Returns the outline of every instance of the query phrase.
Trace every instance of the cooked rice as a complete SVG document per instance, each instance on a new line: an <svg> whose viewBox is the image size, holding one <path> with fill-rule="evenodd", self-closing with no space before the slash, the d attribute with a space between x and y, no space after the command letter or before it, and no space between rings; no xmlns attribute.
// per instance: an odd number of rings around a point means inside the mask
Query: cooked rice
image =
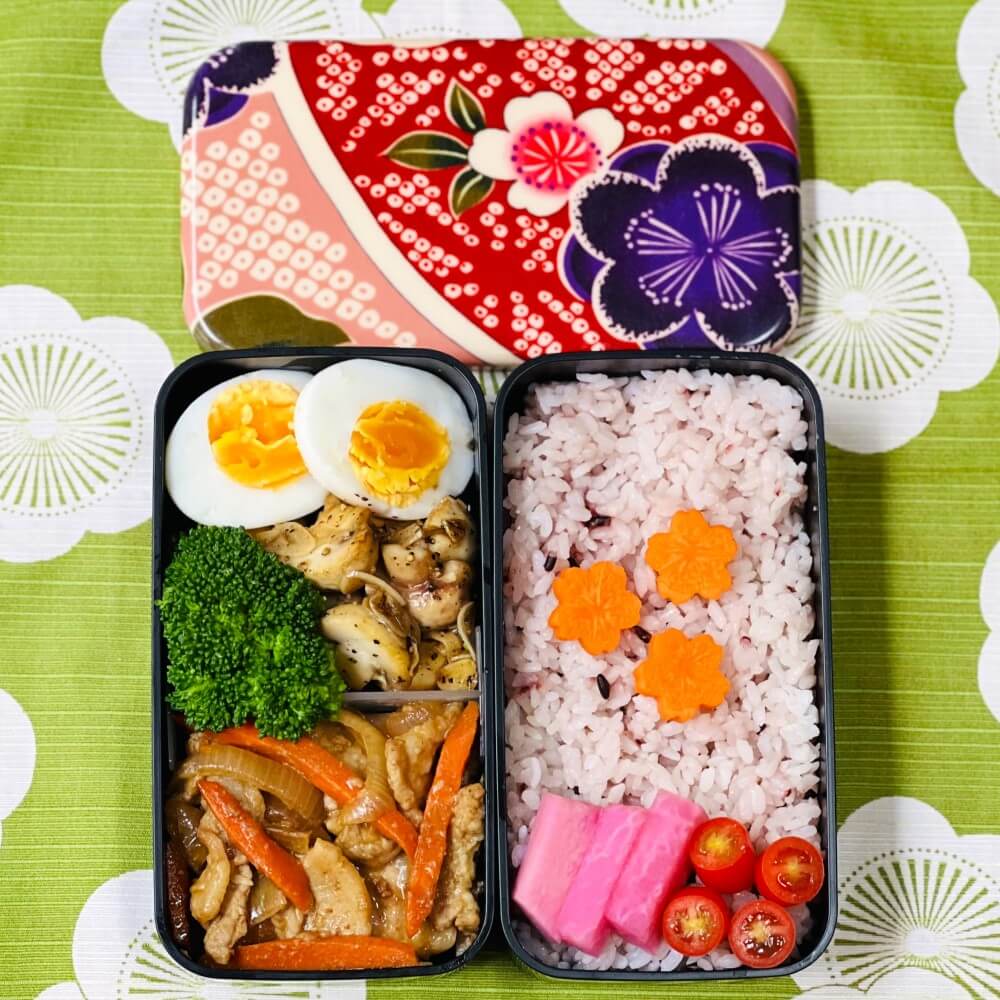
<svg viewBox="0 0 1000 1000"><path fill-rule="evenodd" d="M818 844L818 714L814 698L817 640L809 638L813 625L810 543L799 512L806 498L805 467L793 454L807 447L801 395L773 379L666 370L628 379L581 375L576 382L537 385L530 390L523 413L511 417L504 448L509 526L504 536L507 802L512 865L519 866L542 792L573 794L593 804L624 802L648 807L661 789L691 798L711 816L728 815L746 823L757 848L781 836L796 835ZM723 705L684 724L659 722L655 700L634 694L632 671L645 654L645 642L634 632L626 632L617 651L594 658L576 643L555 642L546 621L554 606L550 584L571 557L583 567L604 559L622 564L642 604L641 627L651 634L673 626L692 636L705 631L726 649L722 666L732 686ZM667 528L675 511L693 507L732 529L741 552L730 567L734 586L717 602L697 598L678 608L657 594L654 573L643 558L648 537ZM673 969L682 960L665 947L653 957L615 937L599 958L545 941L527 923L517 922L522 942L537 958L559 967ZM705 968L727 968L739 964L725 946L695 964ZM595 679L601 673L611 687L605 700ZM593 515L610 516L610 524L587 527ZM809 915L803 906L795 914L803 931Z"/></svg>

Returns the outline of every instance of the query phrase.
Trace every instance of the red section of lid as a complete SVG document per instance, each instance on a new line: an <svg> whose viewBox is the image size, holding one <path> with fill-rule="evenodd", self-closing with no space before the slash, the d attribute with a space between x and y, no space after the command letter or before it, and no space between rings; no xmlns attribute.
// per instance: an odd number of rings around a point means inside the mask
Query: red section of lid
<svg viewBox="0 0 1000 1000"><path fill-rule="evenodd" d="M619 149L649 140L676 142L688 135L711 132L744 141L771 142L792 149L787 131L745 73L721 49L708 42L582 39L458 41L431 47L300 42L288 46L295 75L322 134L375 219L404 256L440 294L495 339L522 357L549 351L587 349L610 339L587 303L565 287L558 274L558 250L570 226L567 205L541 216L509 204L510 180L496 179L490 195L455 218L449 203L449 188L466 164L419 170L392 161L385 152L410 132L436 132L468 148L474 136L453 121L446 106L450 86L456 82L476 98L488 129L505 129L505 111L512 100L545 92L559 93L570 105L574 119L593 108L604 108L623 126L624 138ZM601 161L592 149L576 150L568 125L559 126L552 168L588 171ZM534 172L534 177L552 178L551 189L561 189L568 174ZM527 158L543 153L527 144L512 169L529 166Z"/></svg>

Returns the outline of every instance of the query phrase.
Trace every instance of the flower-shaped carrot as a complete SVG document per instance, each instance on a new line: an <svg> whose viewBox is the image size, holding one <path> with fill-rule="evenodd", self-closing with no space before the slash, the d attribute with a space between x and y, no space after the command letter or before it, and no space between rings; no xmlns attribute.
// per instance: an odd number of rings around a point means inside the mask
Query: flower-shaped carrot
<svg viewBox="0 0 1000 1000"><path fill-rule="evenodd" d="M737 546L731 530L722 525L709 525L700 511L688 510L675 513L668 532L654 534L649 540L645 557L646 561L657 573L657 588L661 596L676 604L682 604L697 594L708 600L717 600L733 585L727 566L737 554Z"/></svg>
<svg viewBox="0 0 1000 1000"><path fill-rule="evenodd" d="M608 562L598 562L586 569L571 567L560 572L553 585L558 604L547 622L558 640L565 641L578 640L588 653L595 655L612 651L619 645L621 631L638 625L640 614L640 599L627 589L625 570L621 566Z"/></svg>
<svg viewBox="0 0 1000 1000"><path fill-rule="evenodd" d="M690 640L678 629L669 629L652 637L649 647L647 657L634 671L635 688L638 694L656 698L661 718L665 721L686 722L703 710L715 708L722 702L729 689L729 681L720 671L723 650L709 635L701 634Z"/></svg>

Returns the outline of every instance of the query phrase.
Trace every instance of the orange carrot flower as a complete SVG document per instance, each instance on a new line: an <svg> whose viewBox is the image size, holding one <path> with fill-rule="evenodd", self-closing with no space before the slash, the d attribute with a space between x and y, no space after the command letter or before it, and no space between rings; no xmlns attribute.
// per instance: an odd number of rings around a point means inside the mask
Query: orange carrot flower
<svg viewBox="0 0 1000 1000"><path fill-rule="evenodd" d="M704 710L714 709L722 702L730 686L728 679L720 672L723 650L710 636L703 634L689 640L682 631L672 628L653 636L649 644L647 657L634 671L636 693L654 698L657 702L661 720L686 722Z"/></svg>
<svg viewBox="0 0 1000 1000"><path fill-rule="evenodd" d="M738 550L731 529L720 525L709 525L700 511L688 510L676 513L672 519L669 532L654 534L649 540L645 556L646 562L657 572L657 589L661 596L675 604L683 604L697 594L708 600L718 600L733 584L727 566L736 556Z"/></svg>
<svg viewBox="0 0 1000 1000"><path fill-rule="evenodd" d="M608 562L598 562L586 569L573 567L561 570L553 584L553 590L558 602L547 622L558 640L565 641L578 640L588 653L595 655L612 651L619 645L621 631L639 624L641 600L627 589L626 574L621 566Z"/></svg>

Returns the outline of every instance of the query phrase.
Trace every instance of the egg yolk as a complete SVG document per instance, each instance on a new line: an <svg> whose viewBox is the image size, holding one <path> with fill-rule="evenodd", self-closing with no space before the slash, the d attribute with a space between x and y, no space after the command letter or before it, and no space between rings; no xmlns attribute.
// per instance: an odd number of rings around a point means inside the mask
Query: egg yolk
<svg viewBox="0 0 1000 1000"><path fill-rule="evenodd" d="M349 457L355 473L368 490L380 499L394 506L401 507L413 502L426 490L435 486L449 459L450 445L447 431L417 405L407 401L396 400L376 403L366 408L357 419L351 434Z"/></svg>
<svg viewBox="0 0 1000 1000"><path fill-rule="evenodd" d="M303 475L306 470L293 433L292 424L298 392L291 386L279 382L263 380L247 380L230 387L214 399L208 418L208 436L216 462L232 480L249 487L271 489L278 488Z"/></svg>

